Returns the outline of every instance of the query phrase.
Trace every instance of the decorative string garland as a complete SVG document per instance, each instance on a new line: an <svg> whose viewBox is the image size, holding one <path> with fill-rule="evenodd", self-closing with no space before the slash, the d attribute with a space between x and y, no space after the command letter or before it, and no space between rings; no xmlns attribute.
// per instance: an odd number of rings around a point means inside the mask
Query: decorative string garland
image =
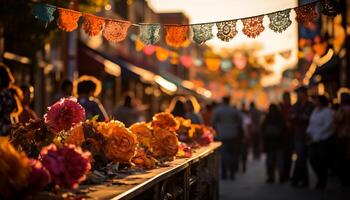
<svg viewBox="0 0 350 200"><path fill-rule="evenodd" d="M82 29L90 36L98 35L102 31L105 38L110 41L117 42L123 41L126 37L128 30L131 25L139 27L140 31L139 35L140 41L146 45L152 45L157 43L160 39L160 31L163 27L165 34L165 40L168 45L175 48L183 47L189 44L190 38L189 39L190 27L193 33L192 40L198 44L202 44L214 37L212 29L215 24L218 30L216 36L221 40L227 42L233 39L238 33L236 26L238 20L241 20L243 24L242 32L249 38L254 38L260 35L266 29L263 25L263 19L265 15L270 19L269 28L275 32L281 33L287 29L291 24L290 13L293 8L296 14L296 22L306 25L316 19L318 15L316 9L318 1L310 3L296 7L252 17L223 21L184 25L178 24L148 24L144 23L140 24L133 24L128 21L117 20L100 17L91 14L87 14L72 10L58 7L46 4L36 4L33 6L32 13L35 18L46 26L54 20L54 12L58 12L57 26L61 29L68 32L74 31L78 26L79 17L83 16L83 20ZM325 15L333 17L339 13L339 4L333 0L320 0L320 11Z"/></svg>

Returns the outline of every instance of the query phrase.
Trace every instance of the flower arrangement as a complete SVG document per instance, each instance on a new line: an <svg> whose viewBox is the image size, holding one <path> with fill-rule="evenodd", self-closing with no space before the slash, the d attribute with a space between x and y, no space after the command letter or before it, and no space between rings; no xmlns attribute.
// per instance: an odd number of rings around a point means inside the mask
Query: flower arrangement
<svg viewBox="0 0 350 200"><path fill-rule="evenodd" d="M43 166L49 171L53 182L57 185L64 188L77 188L79 183L85 180L87 172L91 169L90 160L90 152L83 152L81 148L73 145L66 145L60 148L57 148L56 145L52 144L43 148L40 153L40 157L42 161Z"/></svg>
<svg viewBox="0 0 350 200"><path fill-rule="evenodd" d="M133 134L130 130L125 127L123 123L116 121L111 121L107 123L103 122L99 122L97 125L97 130L104 135L106 141L103 147L103 151L108 159L109 159L116 163L130 163L131 158L135 156L136 150L138 143L137 136Z"/></svg>
<svg viewBox="0 0 350 200"><path fill-rule="evenodd" d="M79 123L85 119L85 111L83 107L78 103L76 98L70 97L72 98L63 98L58 101L48 108L48 112L44 115L45 123L51 127L56 131L59 132L63 130L68 130L74 125Z"/></svg>
<svg viewBox="0 0 350 200"><path fill-rule="evenodd" d="M19 194L29 194L41 191L45 189L61 188L74 189L90 175L89 171L96 170L103 173L107 179L115 172L114 166L121 164L127 167L150 169L157 167L161 162L172 160L176 157L181 158L188 158L192 156L192 150L197 147L211 144L216 133L212 128L202 125L192 124L190 120L173 116L169 113L157 113L149 123L142 122L136 123L128 128L121 122L113 120L108 122L98 122L94 119L85 121L85 111L75 98L63 98L51 106L42 119L32 120L25 124L16 124L12 128L9 140L0 138L0 198L12 198Z"/></svg>

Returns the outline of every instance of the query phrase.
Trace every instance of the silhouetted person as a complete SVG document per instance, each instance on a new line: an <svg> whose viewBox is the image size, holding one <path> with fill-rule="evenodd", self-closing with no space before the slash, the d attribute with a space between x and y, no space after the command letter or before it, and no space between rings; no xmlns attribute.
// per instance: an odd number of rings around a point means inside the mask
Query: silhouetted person
<svg viewBox="0 0 350 200"><path fill-rule="evenodd" d="M10 128L12 123L17 123L18 121L18 117L22 109L21 108L21 104L20 99L18 95L14 89L12 89L15 80L14 79L10 70L5 64L1 63L0 64L0 136L4 136L10 134Z"/></svg>
<svg viewBox="0 0 350 200"><path fill-rule="evenodd" d="M37 119L37 115L34 110L32 110L30 106L32 102L34 93L33 88L32 86L26 85L21 85L21 89L23 94L22 104L23 110L19 117L19 122L24 123L29 122L30 119Z"/></svg>
<svg viewBox="0 0 350 200"><path fill-rule="evenodd" d="M315 106L316 106L311 115L309 124L307 128L307 133L310 139L309 152L309 158L311 166L315 173L317 177L317 182L316 189L324 190L327 184L328 172L330 165L330 147L331 137L333 133L333 112L329 106L329 102L326 96L322 95L315 98Z"/></svg>
<svg viewBox="0 0 350 200"><path fill-rule="evenodd" d="M67 98L73 96L73 85L72 81L71 81L67 79L63 81L61 85L61 90L56 96L55 94L54 101L57 101L62 98Z"/></svg>
<svg viewBox="0 0 350 200"><path fill-rule="evenodd" d="M284 133L285 134L285 138L284 157L284 168L283 172L284 174L281 181L284 182L289 180L290 178L291 168L292 164L293 144L292 125L291 127L290 117L291 107L292 109L290 93L288 92L284 92L282 96L282 102L280 105L281 112L283 116L283 118L286 124L287 128Z"/></svg>
<svg viewBox="0 0 350 200"><path fill-rule="evenodd" d="M336 138L336 164L338 176L340 181L343 186L350 186L350 93L340 93L340 105L339 109L335 113L334 119Z"/></svg>
<svg viewBox="0 0 350 200"><path fill-rule="evenodd" d="M284 157L285 135L286 125L283 118L282 114L276 104L271 104L268 112L262 124L263 148L266 155L267 180L266 183L274 183L276 170L276 168L279 176L279 180L282 184L284 175Z"/></svg>
<svg viewBox="0 0 350 200"><path fill-rule="evenodd" d="M173 98L171 103L170 104L170 113L176 117L179 117L186 118L186 112L185 103L185 99L183 98L182 98L177 97Z"/></svg>
<svg viewBox="0 0 350 200"><path fill-rule="evenodd" d="M255 159L259 159L261 154L261 128L260 130L262 114L256 107L254 102L251 102L249 112L251 120L251 142L253 153L254 160Z"/></svg>
<svg viewBox="0 0 350 200"><path fill-rule="evenodd" d="M122 122L128 127L135 123L139 121L140 114L138 110L133 106L133 99L131 95L130 94L126 94L124 97L124 99L122 105L118 106L114 114L115 119L116 119Z"/></svg>
<svg viewBox="0 0 350 200"><path fill-rule="evenodd" d="M195 111L195 107L194 105L195 103L199 105L197 101L198 100L188 99L186 102L185 107L186 111L186 115L185 115L187 119L190 119L193 124L204 124L202 116L197 112ZM190 97L193 98L195 97ZM195 101L197 102L192 102Z"/></svg>
<svg viewBox="0 0 350 200"><path fill-rule="evenodd" d="M217 132L217 139L223 143L220 149L221 155L222 178L226 179L229 173L230 178L233 179L235 178L235 174L238 169L240 147L242 139L243 132L242 127L242 120L240 112L236 109L230 105L230 97L224 97L222 103L215 108L213 112L212 119L212 124L214 128Z"/></svg>
<svg viewBox="0 0 350 200"><path fill-rule="evenodd" d="M212 114L214 107L214 103L209 103L204 107L206 108L201 111L201 114L203 118L204 124L208 126L211 126L211 120Z"/></svg>
<svg viewBox="0 0 350 200"><path fill-rule="evenodd" d="M294 149L297 155L297 159L295 163L292 179L292 185L297 187L300 183L304 187L308 187L309 183L309 179L307 161L307 147L306 143L307 141L307 137L306 130L309 123L309 120L314 107L312 103L308 99L307 88L302 86L296 89L297 95L297 101L292 107L290 114L290 119L292 124L292 128L294 141Z"/></svg>
<svg viewBox="0 0 350 200"><path fill-rule="evenodd" d="M98 121L104 121L109 120L109 118L103 106L100 102L94 95L97 86L96 85L93 81L89 80L84 80L79 82L77 87L78 98L78 102L84 107L87 119L90 119L96 116L98 116Z"/></svg>

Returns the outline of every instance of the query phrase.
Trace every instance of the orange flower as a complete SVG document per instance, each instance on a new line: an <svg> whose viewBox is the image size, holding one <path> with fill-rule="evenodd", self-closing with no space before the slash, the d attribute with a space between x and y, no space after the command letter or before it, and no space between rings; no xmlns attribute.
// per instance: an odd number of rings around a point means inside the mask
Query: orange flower
<svg viewBox="0 0 350 200"><path fill-rule="evenodd" d="M66 144L73 144L77 146L81 146L82 144L85 140L84 132L84 128L82 124L80 124L74 127L68 132L68 136L65 141Z"/></svg>
<svg viewBox="0 0 350 200"><path fill-rule="evenodd" d="M157 160L150 155L149 155L146 153L144 148L138 148L136 155L132 158L132 161L136 166L148 169L151 169L155 167L156 165Z"/></svg>
<svg viewBox="0 0 350 200"><path fill-rule="evenodd" d="M163 112L155 115L154 116L152 120L152 127L155 128L160 128L165 129L171 131L176 131L179 127L179 125L172 114Z"/></svg>
<svg viewBox="0 0 350 200"><path fill-rule="evenodd" d="M171 158L175 156L177 154L178 150L178 146L179 144L178 139L175 133L165 129L159 128L155 128L154 131L154 139L152 142L153 151L153 155L157 157L166 157Z"/></svg>
<svg viewBox="0 0 350 200"><path fill-rule="evenodd" d="M129 129L136 135L138 140L140 144L148 148L151 148L151 141L153 138L153 134L149 127L148 127L146 123L142 122L140 123L136 123L132 125Z"/></svg>
<svg viewBox="0 0 350 200"><path fill-rule="evenodd" d="M28 177L29 177L31 169L29 162L29 160L26 155L22 152L17 152L13 146L9 143L7 137L0 137L0 199L5 199L10 198L25 187L27 186Z"/></svg>
<svg viewBox="0 0 350 200"><path fill-rule="evenodd" d="M124 126L122 122L116 121L111 121L107 123L101 122L97 124L97 130L104 135L106 139L106 143L103 147L103 151L106 157L114 162L129 163L132 157L135 155L136 149L138 145L137 136Z"/></svg>

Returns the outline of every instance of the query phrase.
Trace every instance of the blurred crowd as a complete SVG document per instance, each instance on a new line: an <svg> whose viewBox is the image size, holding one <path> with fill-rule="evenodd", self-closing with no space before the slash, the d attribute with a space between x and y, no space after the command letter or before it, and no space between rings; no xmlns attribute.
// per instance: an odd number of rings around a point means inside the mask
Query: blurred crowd
<svg viewBox="0 0 350 200"><path fill-rule="evenodd" d="M240 109L230 104L230 97L223 98L222 103L216 106L211 113L211 125L218 131L217 139L223 142L221 150L221 174L223 179L234 179L236 172L241 168L245 173L248 151L251 150L254 159L260 159L262 153L266 154L266 182L271 184L277 181L281 183L290 182L293 187L309 187L309 164L318 179L314 189L322 190L326 188L329 176L338 176L340 183L344 186L349 186L350 180L350 89L342 88L338 93L338 103L332 103L326 95L309 96L307 87L301 86L295 90L297 97L296 103L291 104L291 95L288 91L283 94L282 102L270 105L266 112L260 111L256 108L254 102L250 103L249 110L243 103Z"/></svg>
<svg viewBox="0 0 350 200"><path fill-rule="evenodd" d="M344 89L338 93L339 99L338 103L332 103L325 95L309 96L307 87L296 88L297 102L292 105L290 92L284 92L281 103L271 104L266 112L259 110L252 101L248 107L243 102L240 106L231 105L231 97L224 97L220 103L211 102L200 105L194 96L178 96L173 98L168 107L168 111L175 116L189 119L195 124L203 124L213 127L217 132L217 140L222 141L221 154L221 175L223 179L235 179L235 174L241 169L244 174L247 168L247 159L249 151L257 161L264 152L266 156L266 165L267 183L273 183L277 181L281 183L289 182L296 187L309 187L308 165L310 164L317 177L316 189L322 190L326 188L329 175L337 175L342 185L349 186L350 182L350 94L348 89ZM63 81L61 85L61 91L55 95L53 103L62 98L76 97L78 102L84 107L87 119L95 119L99 121L107 121L111 118L121 121L127 126L145 120L145 112L149 107L143 104L131 93L124 94L121 101L114 110L112 116L108 115L103 105L97 97L101 91L101 82L92 76L83 76L75 83L68 80ZM17 86L9 68L0 62L0 136L8 135L12 123L24 123L37 118L37 114L31 109L34 91L32 86L28 85Z"/></svg>

